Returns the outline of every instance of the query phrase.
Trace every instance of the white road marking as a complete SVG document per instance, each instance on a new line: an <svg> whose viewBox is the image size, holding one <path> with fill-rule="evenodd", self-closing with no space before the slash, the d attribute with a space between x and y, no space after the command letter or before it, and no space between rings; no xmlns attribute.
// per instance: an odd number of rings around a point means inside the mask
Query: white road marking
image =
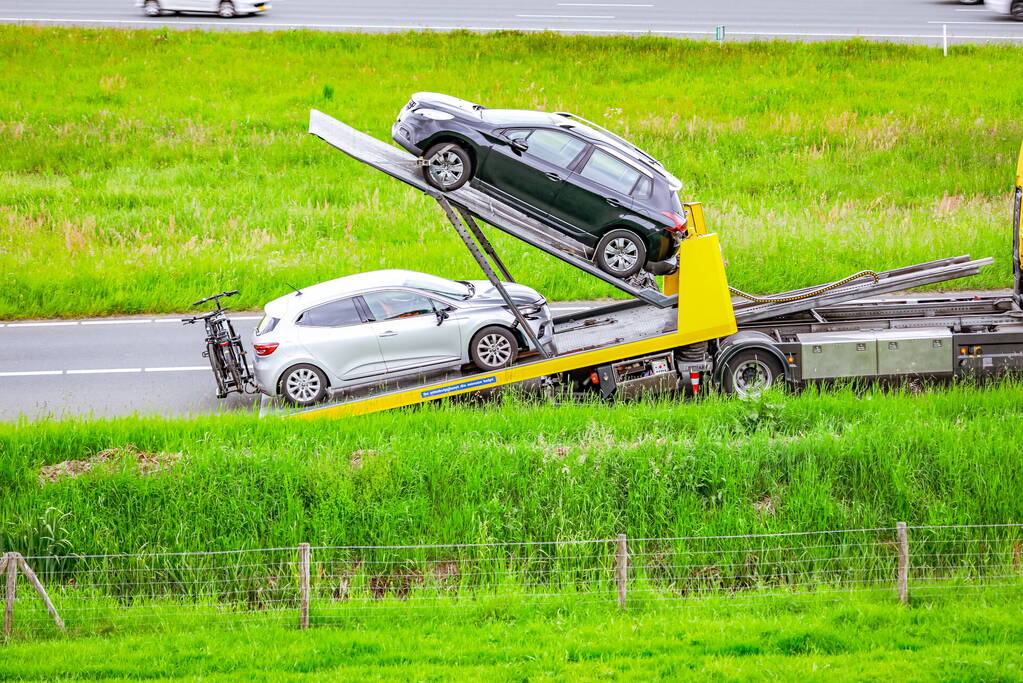
<svg viewBox="0 0 1023 683"><path fill-rule="evenodd" d="M73 369L64 371L68 375L102 374L142 373L142 368L118 368L116 369Z"/></svg>
<svg viewBox="0 0 1023 683"><path fill-rule="evenodd" d="M927 24L937 24L960 25L981 25L994 26L999 25L989 21L928 21Z"/></svg>
<svg viewBox="0 0 1023 683"><path fill-rule="evenodd" d="M63 374L63 371L57 370L55 371L28 371L6 372L0 372L0 377L12 377L29 376L52 375L58 375Z"/></svg>
<svg viewBox="0 0 1023 683"><path fill-rule="evenodd" d="M151 323L156 321L145 319L115 319L111 320L90 320L78 321L82 325L102 325L125 324L134 324Z"/></svg>
<svg viewBox="0 0 1023 683"><path fill-rule="evenodd" d="M516 18L542 18L565 19L613 19L616 17L612 15L563 15L541 14L516 14Z"/></svg>
<svg viewBox="0 0 1023 683"><path fill-rule="evenodd" d="M209 365L197 366L154 367L140 368L114 368L92 369L47 370L27 371L6 371L0 372L0 377L16 377L39 376L109 374L125 374L149 372L171 372L204 371L210 370Z"/></svg>
<svg viewBox="0 0 1023 683"><path fill-rule="evenodd" d="M557 3L557 6L586 7L654 7L654 4L636 4L614 3Z"/></svg>
<svg viewBox="0 0 1023 683"><path fill-rule="evenodd" d="M70 326L79 324L78 321L47 321L43 322L8 323L6 327L35 327L58 326Z"/></svg>

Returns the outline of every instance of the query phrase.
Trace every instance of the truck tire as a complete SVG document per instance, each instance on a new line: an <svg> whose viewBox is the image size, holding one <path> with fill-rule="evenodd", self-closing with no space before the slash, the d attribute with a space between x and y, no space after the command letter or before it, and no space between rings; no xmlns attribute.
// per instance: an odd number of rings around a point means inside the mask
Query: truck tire
<svg viewBox="0 0 1023 683"><path fill-rule="evenodd" d="M423 174L427 183L439 190L447 192L456 190L464 185L472 177L473 169L472 161L467 151L457 144L449 142L443 142L434 145L427 150L423 157L425 164L423 168Z"/></svg>
<svg viewBox="0 0 1023 683"><path fill-rule="evenodd" d="M518 352L518 341L510 329L497 325L491 325L480 330L473 337L470 343L469 354L474 365L484 372L488 372L512 365L516 360Z"/></svg>
<svg viewBox="0 0 1023 683"><path fill-rule="evenodd" d="M733 395L743 398L755 398L774 386L784 382L784 371L778 360L771 353L755 348L739 352L725 363L722 375L722 389L726 395Z"/></svg>
<svg viewBox="0 0 1023 683"><path fill-rule="evenodd" d="M647 251L642 239L633 230L623 229L616 229L610 231L603 236L596 246L594 257L596 264L607 273L621 279L627 278L638 272L646 262Z"/></svg>
<svg viewBox="0 0 1023 683"><path fill-rule="evenodd" d="M328 384L325 374L318 368L310 364L303 363L291 367L283 373L280 382L280 394L290 403L301 406L310 406L320 401L325 397Z"/></svg>

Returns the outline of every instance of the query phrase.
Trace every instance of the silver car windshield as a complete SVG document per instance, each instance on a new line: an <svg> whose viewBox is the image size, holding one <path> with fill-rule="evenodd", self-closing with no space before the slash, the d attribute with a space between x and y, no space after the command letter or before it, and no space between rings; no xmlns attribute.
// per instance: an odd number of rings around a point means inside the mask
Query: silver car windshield
<svg viewBox="0 0 1023 683"><path fill-rule="evenodd" d="M470 283L463 281L453 281L438 277L413 277L406 281L405 286L425 292L455 299L468 299L474 294L474 288Z"/></svg>

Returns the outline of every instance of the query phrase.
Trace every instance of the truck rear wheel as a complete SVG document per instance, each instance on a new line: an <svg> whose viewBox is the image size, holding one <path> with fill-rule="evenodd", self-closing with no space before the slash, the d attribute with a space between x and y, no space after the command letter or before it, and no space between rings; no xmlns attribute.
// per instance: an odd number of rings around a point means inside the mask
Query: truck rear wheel
<svg viewBox="0 0 1023 683"><path fill-rule="evenodd" d="M728 395L734 395L743 398L755 398L774 386L784 382L784 372L780 363L772 354L760 349L749 349L738 353L724 364L722 378L722 389Z"/></svg>

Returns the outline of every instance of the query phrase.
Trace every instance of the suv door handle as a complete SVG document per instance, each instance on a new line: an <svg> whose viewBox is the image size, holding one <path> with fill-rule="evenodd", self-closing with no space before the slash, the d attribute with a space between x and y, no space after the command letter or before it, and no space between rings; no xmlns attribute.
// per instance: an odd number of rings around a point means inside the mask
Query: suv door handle
<svg viewBox="0 0 1023 683"><path fill-rule="evenodd" d="M388 337L397 336L397 333L393 331L387 331L385 332L380 334L379 337Z"/></svg>
<svg viewBox="0 0 1023 683"><path fill-rule="evenodd" d="M557 174L552 172L548 172L545 174L549 180L557 182L562 180L562 178Z"/></svg>
<svg viewBox="0 0 1023 683"><path fill-rule="evenodd" d="M608 204L612 206L618 207L622 206L620 200L610 197L606 197L605 200Z"/></svg>

